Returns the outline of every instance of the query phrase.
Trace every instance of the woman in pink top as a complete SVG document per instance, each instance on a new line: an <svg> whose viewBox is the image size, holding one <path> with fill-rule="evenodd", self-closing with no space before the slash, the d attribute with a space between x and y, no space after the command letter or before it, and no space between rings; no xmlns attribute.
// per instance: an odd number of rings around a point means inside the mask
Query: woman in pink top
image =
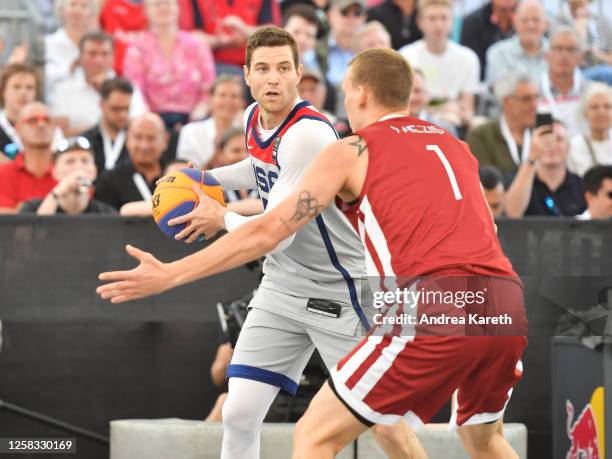
<svg viewBox="0 0 612 459"><path fill-rule="evenodd" d="M192 114L200 111L207 101L210 89L215 77L215 66L213 56L208 45L191 36L189 33L178 30L178 8L176 0L145 0L149 31L144 33L129 46L124 60L124 76L140 87L150 108L161 116L169 130L176 129L187 122Z"/></svg>

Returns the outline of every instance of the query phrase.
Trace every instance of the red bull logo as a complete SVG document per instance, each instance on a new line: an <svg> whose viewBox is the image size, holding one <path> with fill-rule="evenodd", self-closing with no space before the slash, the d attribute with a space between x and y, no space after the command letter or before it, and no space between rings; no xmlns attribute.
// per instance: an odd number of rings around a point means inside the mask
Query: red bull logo
<svg viewBox="0 0 612 459"><path fill-rule="evenodd" d="M566 459L605 459L604 430L604 398L603 387L598 387L592 394L591 401L587 404L574 422L574 407L570 400L566 400L567 424L567 434L570 441L570 448L566 455Z"/></svg>

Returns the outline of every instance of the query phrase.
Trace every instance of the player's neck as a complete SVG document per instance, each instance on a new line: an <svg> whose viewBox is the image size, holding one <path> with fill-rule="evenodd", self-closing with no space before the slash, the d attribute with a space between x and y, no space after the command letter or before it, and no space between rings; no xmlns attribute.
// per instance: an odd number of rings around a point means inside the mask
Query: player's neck
<svg viewBox="0 0 612 459"><path fill-rule="evenodd" d="M269 112L262 108L261 108L259 116L259 127L263 129L268 130L272 129L281 124L287 117L293 108L293 103L291 103L278 112Z"/></svg>

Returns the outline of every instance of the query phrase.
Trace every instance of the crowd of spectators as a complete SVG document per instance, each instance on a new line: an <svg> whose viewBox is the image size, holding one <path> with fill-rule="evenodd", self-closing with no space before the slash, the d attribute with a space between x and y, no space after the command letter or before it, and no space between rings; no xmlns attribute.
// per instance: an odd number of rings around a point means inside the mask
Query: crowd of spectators
<svg viewBox="0 0 612 459"><path fill-rule="evenodd" d="M370 48L396 48L415 69L409 114L440 126L467 143L480 164L483 189L494 216L575 216L581 218L612 218L612 17L606 17L596 0L250 0L38 0L30 5L46 18L52 10L55 16L39 27L40 37L25 36L21 42L0 35L0 212L74 213L115 211L125 215L148 215L151 192L168 165L176 160L204 169L231 164L248 156L241 135L245 108L251 100L242 75L246 39L258 27L271 24L282 26L295 37L304 69L298 92L331 120L341 136L350 133L340 85L353 56ZM231 201L257 197L254 189L231 192ZM44 43L42 58L34 52L37 42Z"/></svg>

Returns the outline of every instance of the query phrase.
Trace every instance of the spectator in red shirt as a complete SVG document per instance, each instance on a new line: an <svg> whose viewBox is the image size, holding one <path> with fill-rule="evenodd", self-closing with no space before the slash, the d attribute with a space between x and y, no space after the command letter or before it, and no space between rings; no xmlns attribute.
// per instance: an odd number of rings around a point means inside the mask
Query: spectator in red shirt
<svg viewBox="0 0 612 459"><path fill-rule="evenodd" d="M191 31L202 31L198 32L214 51L218 74L227 73L242 74L242 67L244 62L246 40L259 26L271 24L280 25L280 9L277 0L179 0L180 17L179 24L181 29Z"/></svg>
<svg viewBox="0 0 612 459"><path fill-rule="evenodd" d="M114 37L115 41L114 45L115 55L115 70L118 75L122 75L124 58L127 47L140 32L147 30L148 24L145 12L143 0L106 0L100 14L100 25L105 32Z"/></svg>
<svg viewBox="0 0 612 459"><path fill-rule="evenodd" d="M51 120L48 108L40 102L32 102L24 107L20 112L16 127L24 146L23 152L18 155L14 161L6 163L0 165L0 213L15 213L22 202L34 198L42 198L54 188L57 182L52 174L53 160L51 146L54 136L54 126Z"/></svg>

